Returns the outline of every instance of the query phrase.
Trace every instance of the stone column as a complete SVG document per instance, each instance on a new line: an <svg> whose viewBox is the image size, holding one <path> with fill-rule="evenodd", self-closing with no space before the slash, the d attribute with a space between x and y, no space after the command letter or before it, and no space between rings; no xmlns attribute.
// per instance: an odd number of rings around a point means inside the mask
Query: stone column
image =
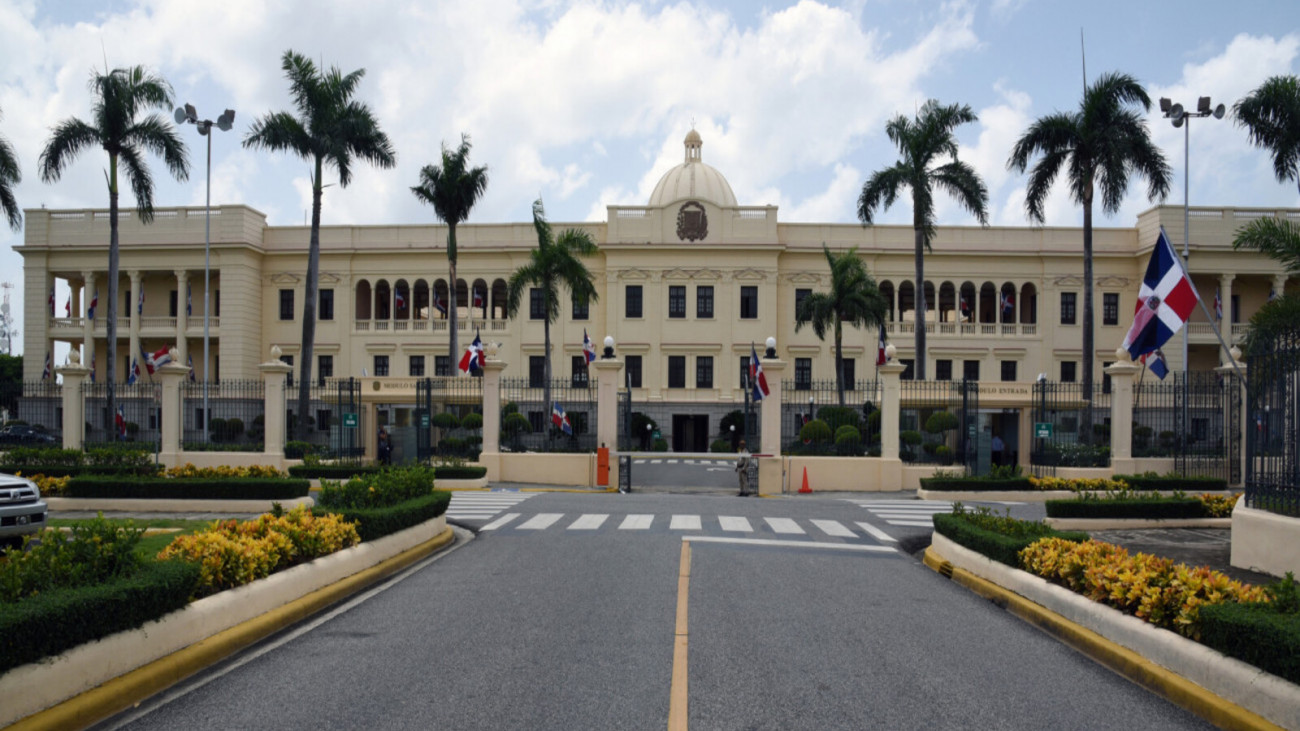
<svg viewBox="0 0 1300 731"><path fill-rule="evenodd" d="M258 365L264 381L264 454L278 466L283 466L286 434L286 376L293 371L293 367L279 360L281 353L278 346L273 346L270 352L270 361Z"/></svg>
<svg viewBox="0 0 1300 731"><path fill-rule="evenodd" d="M781 426L782 380L787 363L774 357L772 358L762 358L761 362L770 393L761 401L760 428L761 443L755 451L755 445L750 445L750 450L761 454L779 457L781 453ZM780 492L779 484L774 492Z"/></svg>
<svg viewBox="0 0 1300 731"><path fill-rule="evenodd" d="M491 344L486 349L483 371L482 391L483 395L483 440L479 463L487 468L486 476L489 482L500 480L501 470L500 438L501 426L501 374L508 364L498 359L495 344Z"/></svg>
<svg viewBox="0 0 1300 731"><path fill-rule="evenodd" d="M82 391L83 384L90 374L89 368L82 366L78 351L74 349L69 352L69 363L54 369L56 373L63 376L62 393L62 404L63 408L62 429L63 448L79 450L83 448L85 418L85 402Z"/></svg>
<svg viewBox="0 0 1300 731"><path fill-rule="evenodd" d="M589 365L596 370L597 390L597 446L609 448L609 487L616 488L620 485L619 479L618 444L618 384L623 362L614 355L612 349L605 351L609 354L594 361Z"/></svg>
<svg viewBox="0 0 1300 731"><path fill-rule="evenodd" d="M1285 287L1288 277L1286 274L1278 274L1273 276L1272 285L1272 294L1277 297L1281 297L1285 292Z"/></svg>
<svg viewBox="0 0 1300 731"><path fill-rule="evenodd" d="M1132 362L1127 350L1120 348L1116 350L1117 361L1104 369L1104 374L1111 376L1111 417L1110 440L1112 474L1134 474L1137 470L1136 462L1132 454L1133 414L1133 391L1135 379L1142 367Z"/></svg>
<svg viewBox="0 0 1300 731"><path fill-rule="evenodd" d="M182 464L181 443L183 420L181 387L188 374L188 367L177 361L177 350L171 349L171 361L157 370L156 375L160 378L162 387L162 400L160 424L161 434L161 447L159 459L170 467Z"/></svg>
<svg viewBox="0 0 1300 731"><path fill-rule="evenodd" d="M188 325L187 304L189 300L188 284L189 274L187 270L175 270L177 281L177 324L175 349L179 358L175 361L185 365L188 353L186 333Z"/></svg>
<svg viewBox="0 0 1300 731"><path fill-rule="evenodd" d="M87 315L87 310L95 296L96 284L94 272L83 272L84 295L80 310L75 314L83 319L83 350L82 355L83 363L88 366L92 363L95 343L95 335L94 331L95 321L90 319ZM100 308L97 304L96 315L98 318Z"/></svg>
<svg viewBox="0 0 1300 731"><path fill-rule="evenodd" d="M130 320L129 337L129 349L127 361L127 371L121 380L125 381L130 375L130 363L134 361L138 362L139 354L141 350L140 333L142 325L142 315L138 310L138 303L143 287L142 274L137 270L132 270L128 272L130 280L132 296L136 301L128 303ZM142 375L144 374L144 367L141 363Z"/></svg>
<svg viewBox="0 0 1300 731"><path fill-rule="evenodd" d="M907 368L896 361L894 347L891 343L886 347L887 363L876 369L882 383L881 414L880 424L882 444L880 478L881 476L881 490L890 491L903 489L902 463L899 454L899 429L901 390L901 375Z"/></svg>

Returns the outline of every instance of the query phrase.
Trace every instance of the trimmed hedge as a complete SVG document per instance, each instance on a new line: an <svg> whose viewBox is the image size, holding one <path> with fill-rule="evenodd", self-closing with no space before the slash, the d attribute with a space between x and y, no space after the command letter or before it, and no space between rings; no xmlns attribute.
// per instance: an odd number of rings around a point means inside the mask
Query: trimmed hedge
<svg viewBox="0 0 1300 731"><path fill-rule="evenodd" d="M1279 613L1266 603L1224 603L1202 606L1199 613L1201 626L1201 642L1214 649L1294 683L1300 684L1300 614Z"/></svg>
<svg viewBox="0 0 1300 731"><path fill-rule="evenodd" d="M43 474L49 477L76 477L86 475L102 476L111 478L130 477L147 477L160 475L163 470L162 465L151 465L147 467L122 466L116 467L86 466L17 466L0 464L0 472L12 474L20 471L23 475Z"/></svg>
<svg viewBox="0 0 1300 731"><path fill-rule="evenodd" d="M485 476L487 471L486 467L476 466L455 466L448 465L435 467L435 479L476 479Z"/></svg>
<svg viewBox="0 0 1300 731"><path fill-rule="evenodd" d="M309 494L310 483L307 479L281 478L244 478L219 480L198 478L107 478L99 476L78 476L70 480L65 491L65 496L81 498L209 499L233 499L274 500L304 497Z"/></svg>
<svg viewBox="0 0 1300 731"><path fill-rule="evenodd" d="M1057 537L1073 541L1086 541L1089 537L1085 532L1061 532L1046 527L1032 535L1012 536L978 527L959 515L939 513L933 516L935 531L963 546L986 556L991 559L1015 568L1020 568L1018 552L1043 537Z"/></svg>
<svg viewBox="0 0 1300 731"><path fill-rule="evenodd" d="M1027 477L1007 479L961 477L929 477L920 479L921 484L924 489L938 491L1030 491L1034 489Z"/></svg>
<svg viewBox="0 0 1300 731"><path fill-rule="evenodd" d="M64 652L79 645L119 632L132 629L186 606L198 583L200 570L197 564L179 561L150 562L134 575L94 585L45 592L14 603L0 604L0 675L13 668Z"/></svg>
<svg viewBox="0 0 1300 731"><path fill-rule="evenodd" d="M1130 475L1115 475L1113 479L1122 480L1128 484L1131 489L1139 491L1173 491L1180 490L1188 492L1224 491L1228 489L1227 480L1222 478L1204 477L1158 476Z"/></svg>
<svg viewBox="0 0 1300 731"><path fill-rule="evenodd" d="M1205 505L1198 498L1170 498L1049 500L1045 502L1047 516L1054 518L1125 518L1148 519L1177 519L1206 517Z"/></svg>
<svg viewBox="0 0 1300 731"><path fill-rule="evenodd" d="M313 513L317 515L335 514L350 522L355 522L357 531L362 541L371 541L430 520L445 513L451 498L451 493L443 491L435 491L428 495L405 501L389 507L379 508L327 508L318 506L313 509Z"/></svg>
<svg viewBox="0 0 1300 731"><path fill-rule="evenodd" d="M300 478L335 479L348 479L354 476L376 474L383 468L378 465L344 465L322 464L309 465L305 464L292 466L288 470L291 477Z"/></svg>

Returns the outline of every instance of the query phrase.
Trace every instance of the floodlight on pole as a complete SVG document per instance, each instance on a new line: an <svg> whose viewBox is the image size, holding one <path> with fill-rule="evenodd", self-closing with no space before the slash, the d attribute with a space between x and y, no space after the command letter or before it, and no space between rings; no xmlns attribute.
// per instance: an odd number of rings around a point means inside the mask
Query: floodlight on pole
<svg viewBox="0 0 1300 731"><path fill-rule="evenodd" d="M187 102L182 108L177 108L174 114L177 124L194 124L201 135L207 137L207 158L205 208L205 254L203 354L204 366L202 421L203 442L208 443L210 436L209 395L210 369L210 323L211 301L210 265L211 153L211 131L214 125L221 131L228 131L232 129L236 111L227 108L216 120L200 120L196 108Z"/></svg>

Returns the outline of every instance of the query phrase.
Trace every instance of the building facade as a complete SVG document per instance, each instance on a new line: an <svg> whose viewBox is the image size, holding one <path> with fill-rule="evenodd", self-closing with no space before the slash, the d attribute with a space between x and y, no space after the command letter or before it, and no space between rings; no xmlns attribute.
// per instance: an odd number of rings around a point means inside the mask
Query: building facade
<svg viewBox="0 0 1300 731"><path fill-rule="evenodd" d="M1093 358L1098 380L1130 325L1140 282L1160 226L1181 251L1184 209L1164 205L1143 212L1133 226L1094 230L1096 353L1082 353L1083 292L1081 228L941 226L925 261L925 284L915 283L911 227L780 222L776 206L740 206L724 176L703 161L701 137L693 130L685 140L685 160L664 175L645 206L609 206L605 222L552 225L585 229L599 244L599 253L588 262L600 298L584 307L565 298L559 321L551 327L553 376L585 383L584 332L599 346L606 335L613 337L635 401L708 417L698 428L713 431L717 417L743 403L742 370L752 347L772 335L795 388L834 378L834 345L794 326L797 301L830 285L823 244L836 252L854 247L891 302L886 335L904 363L914 362L915 301L927 298L927 371L933 378L1002 383L981 393L982 408L1023 409L1035 378L1067 382L1081 378L1083 358ZM544 346L539 302L526 301L515 319L506 318L506 282L537 244L532 222L460 225L458 282L448 282L445 225L322 226L314 376L401 379L457 373L447 350L446 302L457 300L462 347L479 331L484 342L494 342L510 376L539 378ZM204 209L157 209L153 224L141 225L132 209L122 210L117 375L124 381L134 359L171 345L201 379L252 379L273 345L298 366L309 227L268 225L260 212L239 204L212 208L209 300L205 295ZM27 210L24 256L24 378L37 381L57 342L82 350L82 361L105 377L108 214L102 210L57 211ZM1288 284L1283 268L1265 256L1231 249L1234 230L1260 215L1300 218L1300 210L1195 208L1190 211L1190 272L1211 314L1217 292L1222 305L1221 322L1197 311L1189 328L1190 369L1211 370L1222 361L1216 331L1230 344L1240 339L1252 313ZM848 328L844 335L845 371L850 380L874 379L877 331ZM204 301L209 302L210 373L203 368ZM1164 350L1171 369L1182 369L1181 343Z"/></svg>

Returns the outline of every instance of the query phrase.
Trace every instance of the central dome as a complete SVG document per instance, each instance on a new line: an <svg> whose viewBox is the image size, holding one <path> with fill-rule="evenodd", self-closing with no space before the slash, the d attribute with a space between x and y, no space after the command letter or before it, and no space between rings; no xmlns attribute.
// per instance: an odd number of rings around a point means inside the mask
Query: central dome
<svg viewBox="0 0 1300 731"><path fill-rule="evenodd" d="M665 173L656 185L648 203L649 207L665 207L677 201L686 200L706 201L722 208L733 208L738 206L734 193L724 176L716 169L702 162L701 156L702 140L698 132L693 129L685 137L685 161Z"/></svg>

